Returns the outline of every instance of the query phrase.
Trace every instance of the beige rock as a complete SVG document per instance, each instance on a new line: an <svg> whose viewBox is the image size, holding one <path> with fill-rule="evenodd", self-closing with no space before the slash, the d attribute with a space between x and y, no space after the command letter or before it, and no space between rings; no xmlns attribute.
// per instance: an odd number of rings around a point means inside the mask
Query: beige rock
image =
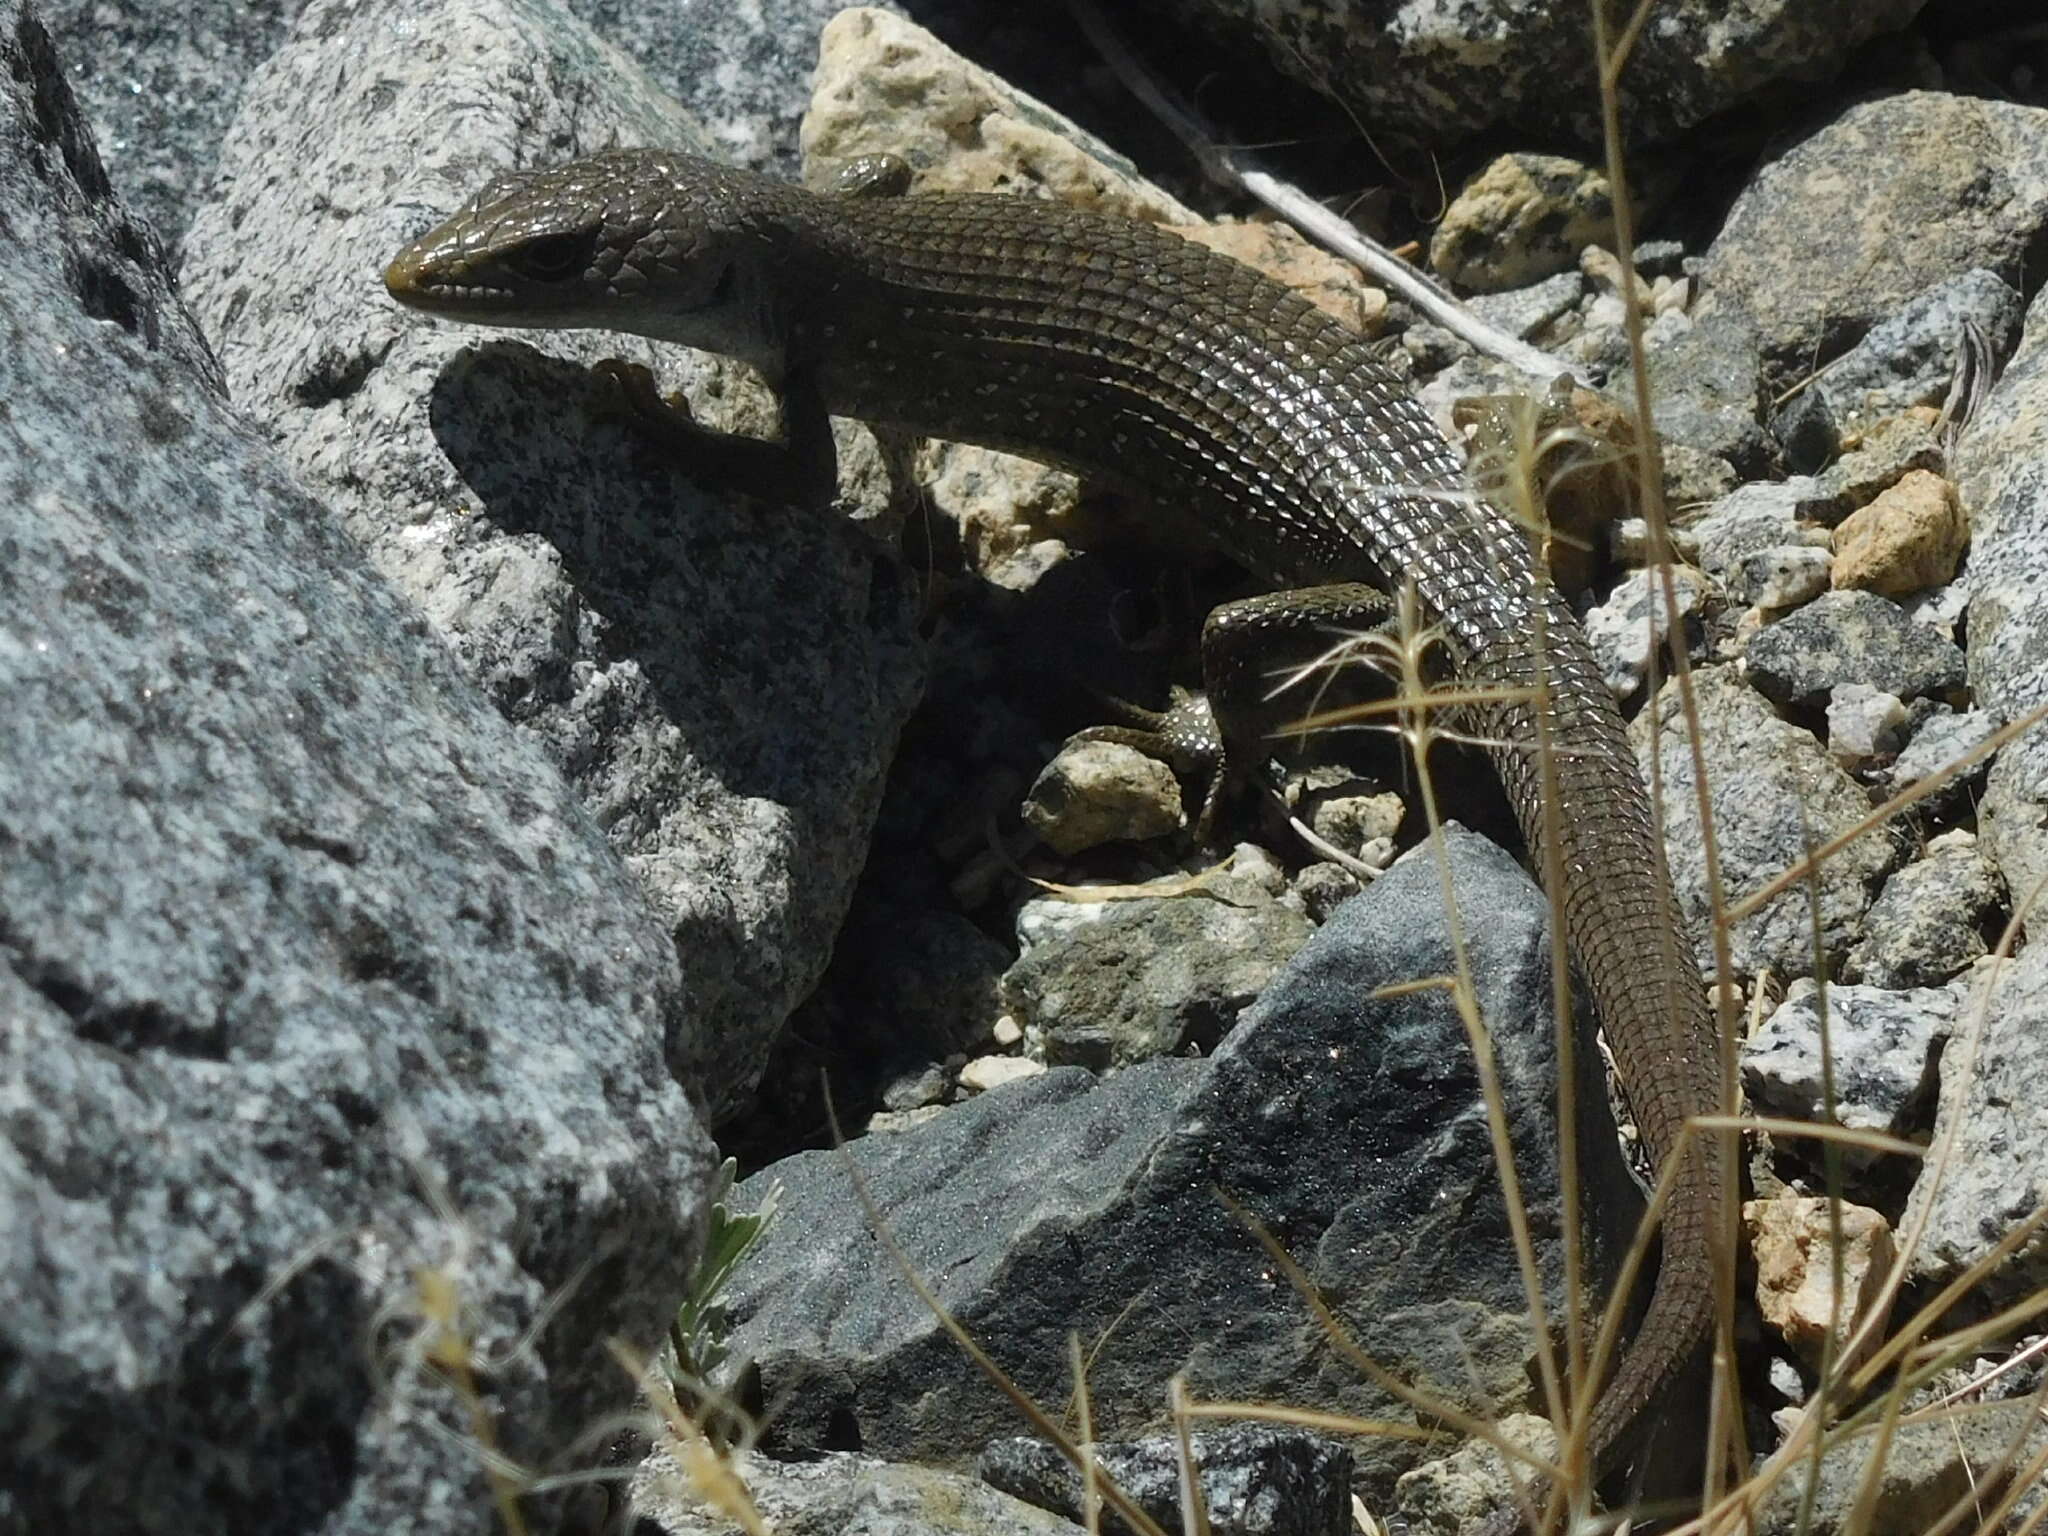
<svg viewBox="0 0 2048 1536"><path fill-rule="evenodd" d="M821 186L838 164L861 155L896 154L913 168L913 191L1001 191L1022 193L1160 223L1195 223L1200 215L1138 176L1125 160L1094 136L957 54L929 33L891 12L859 7L837 13L821 33L819 63L800 137L808 178Z"/></svg>
<svg viewBox="0 0 2048 1536"><path fill-rule="evenodd" d="M1573 159L1517 152L1498 157L1464 185L1446 213L1431 244L1430 267L1445 279L1479 292L1496 292L1522 286L1574 267L1584 246L1611 238L1611 193L1604 173Z"/></svg>
<svg viewBox="0 0 2048 1536"><path fill-rule="evenodd" d="M1081 742L1068 744L1040 774L1023 807L1023 819L1051 848L1068 855L1114 840L1140 841L1172 832L1185 823L1180 790L1170 766L1131 747L1107 742Z"/></svg>
<svg viewBox="0 0 2048 1536"><path fill-rule="evenodd" d="M1843 521L1834 534L1833 584L1838 588L1861 588L1896 598L1950 581L1968 541L1969 528L1954 485L1928 470L1916 469Z"/></svg>
<svg viewBox="0 0 2048 1536"><path fill-rule="evenodd" d="M1044 1073L1047 1069L1044 1063L1019 1056L1003 1055L977 1057L965 1064L959 1075L960 1085L973 1092L986 1092L1004 1083Z"/></svg>
<svg viewBox="0 0 2048 1536"><path fill-rule="evenodd" d="M1896 1251L1889 1226L1879 1212L1846 1203L1839 1205L1842 1242L1840 1304L1836 1300L1830 1202L1824 1198L1784 1195L1746 1203L1742 1213L1757 1265L1757 1299L1762 1315L1808 1363L1818 1364L1831 1330L1838 1346L1845 1342L1875 1303Z"/></svg>

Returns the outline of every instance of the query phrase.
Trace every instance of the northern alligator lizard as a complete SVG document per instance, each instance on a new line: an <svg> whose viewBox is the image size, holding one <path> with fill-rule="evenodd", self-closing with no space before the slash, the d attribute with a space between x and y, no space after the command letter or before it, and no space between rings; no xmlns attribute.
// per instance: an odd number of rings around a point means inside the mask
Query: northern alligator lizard
<svg viewBox="0 0 2048 1536"><path fill-rule="evenodd" d="M716 351L749 361L785 392L791 434L822 431L824 411L1017 452L1186 507L1213 542L1264 581L1293 590L1363 582L1389 592L1410 581L1458 676L1514 696L1470 709L1462 720L1485 736L1540 873L1549 825L1560 839L1561 902L1570 949L1592 993L1645 1147L1659 1165L1685 1145L1663 1220L1662 1261L1647 1314L1595 1406L1588 1442L1596 1465L1610 1465L1646 1425L1709 1333L1713 1295L1712 1232L1727 1190L1714 1139L1680 1135L1685 1118L1719 1109L1717 1037L1692 947L1674 908L1647 797L1615 703L1573 614L1537 568L1528 536L1471 493L1460 459L1401 381L1357 336L1289 290L1238 262L1155 227L1017 196L948 194L883 198L822 195L675 152L625 150L491 180L463 211L401 251L384 274L394 298L435 315L496 326L604 328ZM1553 744L1558 815L1546 821L1536 750L1540 726ZM1310 592L1309 612L1344 607ZM1547 721L1530 692L1545 683Z"/></svg>

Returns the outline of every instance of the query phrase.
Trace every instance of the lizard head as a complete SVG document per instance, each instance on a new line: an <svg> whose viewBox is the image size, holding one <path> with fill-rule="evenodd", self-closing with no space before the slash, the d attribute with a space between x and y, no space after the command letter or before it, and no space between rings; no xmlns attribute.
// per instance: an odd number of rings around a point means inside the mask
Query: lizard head
<svg viewBox="0 0 2048 1536"><path fill-rule="evenodd" d="M771 239L757 181L694 157L663 151L622 149L550 169L503 173L485 184L463 209L398 252L383 273L387 290L400 304L439 316L495 326L531 328L595 328L635 333L724 353L772 368L781 327L769 280Z"/></svg>

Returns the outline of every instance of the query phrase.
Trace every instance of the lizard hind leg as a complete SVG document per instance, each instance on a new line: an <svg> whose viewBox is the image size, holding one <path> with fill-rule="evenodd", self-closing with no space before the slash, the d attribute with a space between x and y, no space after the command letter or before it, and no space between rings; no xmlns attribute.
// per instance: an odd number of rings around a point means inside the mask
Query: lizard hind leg
<svg viewBox="0 0 2048 1536"><path fill-rule="evenodd" d="M1205 621L1201 644L1204 685L1222 754L1221 776L1241 780L1252 764L1270 760L1276 743L1289 736L1300 737L1325 704L1327 690L1338 669L1366 664L1378 670L1382 648L1372 642L1395 637L1398 621L1391 598L1377 588L1357 581L1270 593L1218 605Z"/></svg>
<svg viewBox="0 0 2048 1536"><path fill-rule="evenodd" d="M1299 731L1301 721L1315 712L1317 700L1290 687L1317 674L1312 652L1340 660L1354 655L1358 638L1390 635L1396 622L1390 598L1364 583L1340 583L1235 600L1212 609L1204 625L1201 644L1205 692L1176 689L1168 709L1157 713L1108 696L1103 701L1128 723L1080 731L1075 740L1119 742L1166 762L1185 784L1203 786L1193 832L1200 843L1213 844L1222 805L1256 774L1278 794L1281 778L1272 760L1275 740Z"/></svg>

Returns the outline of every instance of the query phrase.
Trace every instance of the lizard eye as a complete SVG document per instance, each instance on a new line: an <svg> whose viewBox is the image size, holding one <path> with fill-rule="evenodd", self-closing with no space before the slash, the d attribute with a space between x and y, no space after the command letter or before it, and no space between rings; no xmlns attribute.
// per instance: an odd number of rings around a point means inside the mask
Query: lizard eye
<svg viewBox="0 0 2048 1536"><path fill-rule="evenodd" d="M586 269L592 245L592 236L582 232L566 232L536 237L524 243L507 260L520 276L537 282L554 283L576 276Z"/></svg>

